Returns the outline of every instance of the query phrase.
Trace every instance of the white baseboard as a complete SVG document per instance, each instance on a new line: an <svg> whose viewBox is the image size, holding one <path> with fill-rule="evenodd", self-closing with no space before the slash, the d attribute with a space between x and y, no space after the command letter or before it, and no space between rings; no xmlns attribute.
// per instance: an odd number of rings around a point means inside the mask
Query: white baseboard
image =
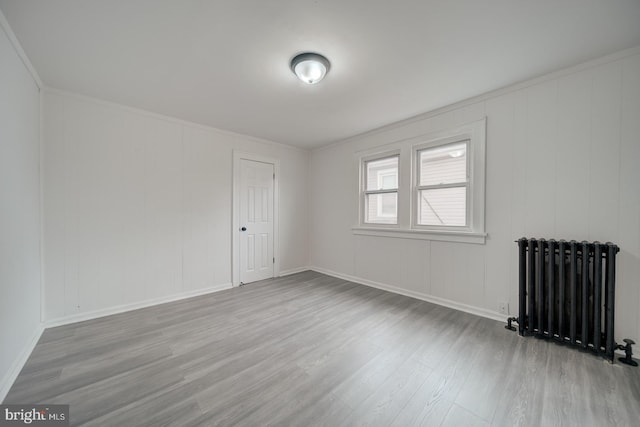
<svg viewBox="0 0 640 427"><path fill-rule="evenodd" d="M3 402L15 381L28 359L39 340L44 330L44 325L40 323L30 340L16 359L8 371L0 381L0 403Z"/></svg>
<svg viewBox="0 0 640 427"><path fill-rule="evenodd" d="M208 294L232 288L232 283L227 283L215 286L181 293L134 303L121 305L104 309L97 310L89 312L76 314L48 320L44 323L47 328L60 326L98 318L157 305L181 300L194 297Z"/></svg>
<svg viewBox="0 0 640 427"><path fill-rule="evenodd" d="M485 309L460 303L442 298L437 297L412 291L358 277L340 273L315 266L311 266L307 268L314 271L341 279L402 295L418 299L457 310L505 323L508 316L500 313ZM624 352L617 349L615 351L616 356L624 356ZM614 364L619 364L616 357Z"/></svg>
<svg viewBox="0 0 640 427"><path fill-rule="evenodd" d="M311 268L307 266L303 266L305 267L301 267L282 271L281 270L278 277L282 277L302 272L310 270Z"/></svg>
<svg viewBox="0 0 640 427"><path fill-rule="evenodd" d="M309 269L324 274L345 280L406 296L432 303L479 316L502 322L506 322L507 316L490 310L461 303L454 301L417 292L400 288L390 285L365 279L358 277L340 273L312 265Z"/></svg>

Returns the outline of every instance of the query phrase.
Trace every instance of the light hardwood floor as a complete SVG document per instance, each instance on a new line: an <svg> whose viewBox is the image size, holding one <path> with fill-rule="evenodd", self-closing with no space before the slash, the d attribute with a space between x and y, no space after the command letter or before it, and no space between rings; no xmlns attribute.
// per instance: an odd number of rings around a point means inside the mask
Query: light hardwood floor
<svg viewBox="0 0 640 427"><path fill-rule="evenodd" d="M504 324L309 271L200 297L46 330L4 403L69 403L72 424L97 426L226 425L249 426L343 426L364 425L387 426L577 426L640 425L640 370L616 363L612 365L592 355L532 338L523 338L504 329Z"/></svg>

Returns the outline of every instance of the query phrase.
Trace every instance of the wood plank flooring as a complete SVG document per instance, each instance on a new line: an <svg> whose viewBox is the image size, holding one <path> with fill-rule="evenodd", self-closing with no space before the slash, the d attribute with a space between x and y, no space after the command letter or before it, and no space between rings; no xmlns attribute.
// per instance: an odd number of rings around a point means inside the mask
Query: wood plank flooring
<svg viewBox="0 0 640 427"><path fill-rule="evenodd" d="M592 355L506 331L501 323L312 272L259 282L209 295L46 330L4 402L70 404L72 425L103 426L357 426L577 426L640 425L640 370L616 363L612 365Z"/></svg>

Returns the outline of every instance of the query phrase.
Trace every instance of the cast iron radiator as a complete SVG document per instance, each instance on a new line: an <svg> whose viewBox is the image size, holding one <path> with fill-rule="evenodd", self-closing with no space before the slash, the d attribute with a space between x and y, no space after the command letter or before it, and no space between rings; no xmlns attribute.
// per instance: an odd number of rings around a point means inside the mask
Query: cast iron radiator
<svg viewBox="0 0 640 427"><path fill-rule="evenodd" d="M631 362L631 340L625 340L627 347L614 343L615 262L619 247L612 243L586 242L521 238L517 240L519 251L519 316L509 319L507 329L516 330L510 325L513 320L517 323L520 336L533 336L557 341L592 352L613 363L615 349L628 350L628 357L622 361Z"/></svg>

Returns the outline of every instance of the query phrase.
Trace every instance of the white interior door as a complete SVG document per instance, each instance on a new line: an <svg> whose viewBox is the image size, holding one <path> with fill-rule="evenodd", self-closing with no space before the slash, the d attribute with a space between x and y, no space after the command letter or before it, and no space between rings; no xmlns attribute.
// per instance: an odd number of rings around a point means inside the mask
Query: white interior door
<svg viewBox="0 0 640 427"><path fill-rule="evenodd" d="M274 164L242 159L240 165L239 197L240 201L239 242L240 282L247 283L273 277L274 273Z"/></svg>

